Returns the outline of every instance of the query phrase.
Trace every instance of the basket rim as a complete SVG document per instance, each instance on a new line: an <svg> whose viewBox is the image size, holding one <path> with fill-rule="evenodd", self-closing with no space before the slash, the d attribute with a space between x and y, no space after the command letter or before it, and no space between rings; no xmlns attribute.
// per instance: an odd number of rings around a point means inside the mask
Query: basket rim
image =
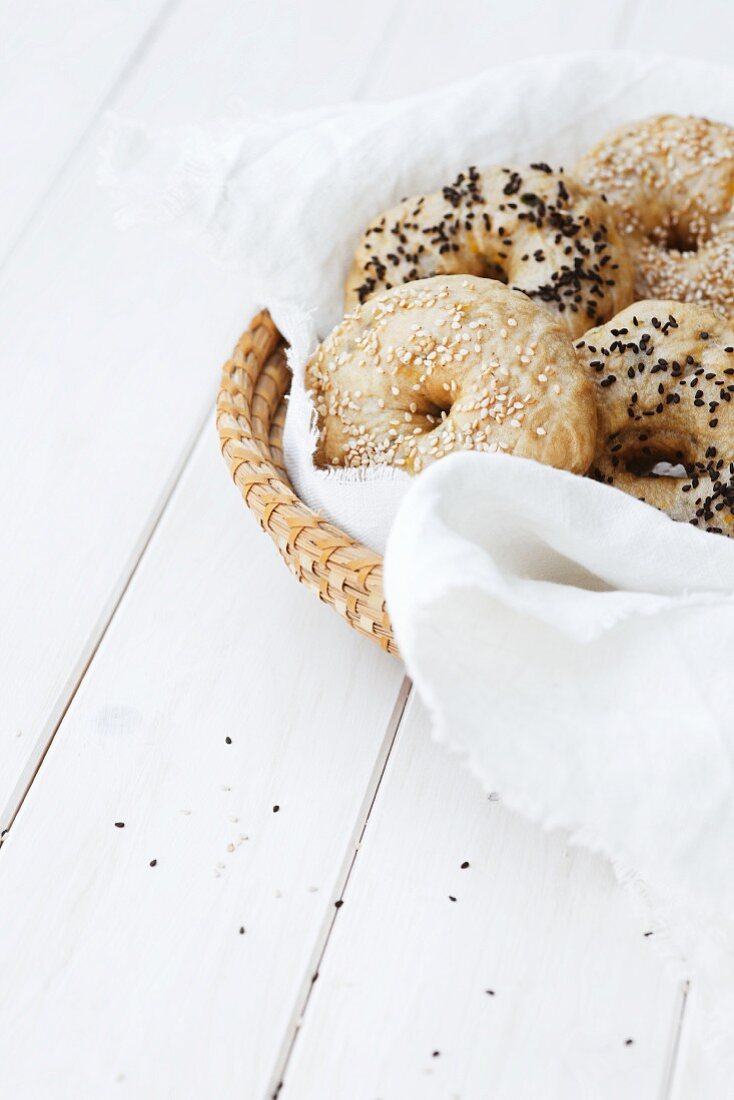
<svg viewBox="0 0 734 1100"><path fill-rule="evenodd" d="M331 605L355 630L395 656L399 655L384 597L383 557L339 528L299 498L289 478L283 456L282 440L291 374L286 359L287 344L266 309L254 316L224 365L216 405L216 420L222 454L248 508L253 512L264 531L269 534L292 573L326 603Z"/></svg>

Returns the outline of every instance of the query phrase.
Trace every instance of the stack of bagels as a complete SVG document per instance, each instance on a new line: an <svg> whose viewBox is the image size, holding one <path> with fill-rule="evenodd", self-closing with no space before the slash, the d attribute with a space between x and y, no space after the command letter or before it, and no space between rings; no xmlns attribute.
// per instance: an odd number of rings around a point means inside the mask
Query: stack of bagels
<svg viewBox="0 0 734 1100"><path fill-rule="evenodd" d="M661 116L619 127L580 159L570 175L539 161L528 166L469 167L437 193L408 198L378 216L362 233L346 285L346 314L308 362L306 376L318 423L318 465L359 468L389 464L413 473L458 450L501 451L595 477L704 530L734 535L734 229L734 129L707 119Z"/></svg>

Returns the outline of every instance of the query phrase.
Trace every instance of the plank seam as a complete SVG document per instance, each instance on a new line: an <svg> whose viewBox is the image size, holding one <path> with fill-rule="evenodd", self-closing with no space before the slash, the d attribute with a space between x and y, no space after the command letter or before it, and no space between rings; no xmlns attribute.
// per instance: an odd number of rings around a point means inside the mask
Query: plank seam
<svg viewBox="0 0 734 1100"><path fill-rule="evenodd" d="M84 656L59 696L60 710L56 719L51 719L51 728L42 732L16 787L0 814L0 851L40 770L48 752L68 712L86 675L90 668L147 552L199 443L208 429L214 411L210 398L207 402L205 415L198 420L196 428L175 465L159 499L142 531L142 538L126 566L120 573L122 584L117 593L113 594L107 610L102 613L96 629L92 633Z"/></svg>
<svg viewBox="0 0 734 1100"><path fill-rule="evenodd" d="M680 1006L675 1026L671 1049L668 1061L667 1071L663 1081L663 1088L661 1094L661 1100L672 1100L675 1081L678 1068L683 1033L684 1021L687 1017L688 998L691 985L690 980L685 980L681 986L681 997Z"/></svg>
<svg viewBox="0 0 734 1100"><path fill-rule="evenodd" d="M344 899L381 786L382 782L398 736L412 688L412 683L406 675L399 689L394 707L386 728L386 732L361 812L358 816L356 833L350 843L346 860L346 866L342 873L335 903L327 915L316 943L316 947L296 1005L291 1023L285 1033L284 1040L266 1096L270 1100L276 1100L283 1089L287 1072L305 1017L316 981L333 933L341 908L340 902Z"/></svg>

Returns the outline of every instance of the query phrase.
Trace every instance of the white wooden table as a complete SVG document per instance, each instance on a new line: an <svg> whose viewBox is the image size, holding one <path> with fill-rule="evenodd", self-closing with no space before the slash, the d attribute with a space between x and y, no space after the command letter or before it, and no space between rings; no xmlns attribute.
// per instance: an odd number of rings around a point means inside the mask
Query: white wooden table
<svg viewBox="0 0 734 1100"><path fill-rule="evenodd" d="M217 453L212 406L220 365L253 311L232 277L156 233L117 233L95 178L95 151L109 107L156 125L206 117L235 95L270 109L408 93L519 55L593 47L659 49L729 60L734 8L708 0L691 4L525 0L521 3L413 0L310 0L1 0L0 5L0 455L0 829L0 1096L10 1098L267 1098L279 1092L285 1100L536 1100L686 1100L699 1096L690 1024L696 998L672 981L607 865L537 831L482 794L457 760L432 744L423 712L398 663L357 637L294 581L244 508Z"/></svg>

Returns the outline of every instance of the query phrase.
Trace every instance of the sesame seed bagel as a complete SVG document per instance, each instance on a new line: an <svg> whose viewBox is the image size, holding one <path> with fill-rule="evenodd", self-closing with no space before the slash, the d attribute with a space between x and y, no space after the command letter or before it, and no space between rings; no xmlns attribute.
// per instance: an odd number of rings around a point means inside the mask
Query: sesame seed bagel
<svg viewBox="0 0 734 1100"><path fill-rule="evenodd" d="M391 464L413 473L457 450L502 451L580 473L587 471L595 450L596 416L592 384L576 358L573 345L561 323L527 297L493 280L443 275L394 288L357 307L331 332L307 365L306 380L318 413L319 439L316 461L321 466L362 467Z"/></svg>
<svg viewBox="0 0 734 1100"><path fill-rule="evenodd" d="M664 115L618 127L580 160L573 174L605 195L614 209L636 266L635 295L639 298L667 298L704 304L727 316L734 310L734 128L707 119Z"/></svg>
<svg viewBox="0 0 734 1100"><path fill-rule="evenodd" d="M371 222L360 240L346 286L347 310L388 288L435 275L464 274L493 278L520 290L559 315L573 338L581 335L592 324L603 322L632 300L633 268L609 207L600 196L541 162L527 167L469 168L439 192L406 199Z"/></svg>
<svg viewBox="0 0 734 1100"><path fill-rule="evenodd" d="M589 474L603 482L613 485L668 513L671 517L717 533L734 534L734 324L705 307L668 300L636 302L605 325L592 330L576 343L578 358L594 380L598 410L597 450ZM685 477L662 476L652 471L661 462L684 467Z"/></svg>

